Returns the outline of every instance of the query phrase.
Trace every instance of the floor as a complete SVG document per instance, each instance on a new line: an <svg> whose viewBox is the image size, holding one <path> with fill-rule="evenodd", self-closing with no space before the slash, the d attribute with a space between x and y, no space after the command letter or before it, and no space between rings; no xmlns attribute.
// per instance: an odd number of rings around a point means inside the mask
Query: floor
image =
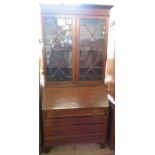
<svg viewBox="0 0 155 155"><path fill-rule="evenodd" d="M70 145L56 146L51 149L49 153L42 153L39 155L114 155L115 153L115 151L114 150L110 150L108 147L102 148L101 148L99 144L95 144L94 143L90 144L74 144Z"/></svg>

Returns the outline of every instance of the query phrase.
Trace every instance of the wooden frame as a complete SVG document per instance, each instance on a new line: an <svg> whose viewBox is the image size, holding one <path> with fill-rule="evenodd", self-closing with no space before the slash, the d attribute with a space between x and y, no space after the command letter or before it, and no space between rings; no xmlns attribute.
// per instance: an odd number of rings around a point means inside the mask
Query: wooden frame
<svg viewBox="0 0 155 155"><path fill-rule="evenodd" d="M72 25L72 64L69 63L69 69L72 65L72 81L46 81L46 61L45 44L44 44L43 49L44 68L45 86L42 92L42 115L41 119L42 137L42 146L44 151L49 151L50 148L56 145L74 143L93 142L100 144L103 148L106 144L107 132L109 112L109 106L106 89L104 85L105 67L107 56L106 52L107 48L109 14L109 10L112 6L83 5L81 6L53 6L45 5L41 6L42 22L42 31L43 43L45 42L43 24L43 17L52 16L62 16L72 17L73 20ZM88 41L88 46L93 43L92 50L90 46L88 54L91 51L97 51L98 47L94 47L94 43L98 45L98 40L104 46L98 49L103 53L103 67L100 62L96 63L99 57L99 55L92 57L92 61L91 61L85 65L81 66L81 68L89 68L94 67L99 68L103 70L102 75L102 80L86 81L79 80L79 62L79 58L80 50L83 51L83 49L80 49L80 19L84 18L97 19L105 19L104 41L101 37L95 37L94 35L98 28L99 27L95 27L95 32L89 30L90 36L94 37L95 41L91 42L89 41L90 37L84 37L84 40ZM61 65L57 64L57 61L61 61L64 57L64 56L61 52L60 55L62 54L62 59L56 59L56 63L52 66L52 62L50 67L62 69L66 67L65 62ZM58 47L64 47L59 50L61 48L54 48L55 51L68 51L68 48L63 48L65 47L69 47L69 52L71 49L71 44L68 46L62 45L58 42ZM57 36L58 40L61 41L65 39L58 39L62 36ZM86 59L81 61L83 65L84 63ZM60 32L65 32L60 28ZM99 70L100 76L101 78L101 70ZM71 77L71 70L69 70L70 75ZM93 58L95 58L94 64L93 62ZM59 31L59 29L56 28L56 31ZM52 33L56 33L53 30ZM97 67L95 66L97 63Z"/></svg>
<svg viewBox="0 0 155 155"><path fill-rule="evenodd" d="M77 34L77 44L78 42L77 46L76 57L77 58L76 63L76 80L77 84L96 84L94 85L104 83L105 75L106 64L107 56L107 45L108 33L108 29L109 17L101 16L86 16L82 15L84 16L80 15L82 16L77 16L77 29L76 29L78 33ZM103 51L103 64L102 77L102 81L96 81L98 80L90 81L79 81L78 76L79 78L79 59L80 43L80 19L105 19L106 24L105 35L104 41L103 44L104 44Z"/></svg>
<svg viewBox="0 0 155 155"><path fill-rule="evenodd" d="M52 15L50 14L46 15L42 14L41 19L42 17L41 23L42 21L42 32L43 48L43 55L44 69L44 73L45 85L64 85L62 84L66 85L75 83L75 69L74 71L75 65L75 55L74 57L75 53L75 29L74 31L75 27L75 16L71 15L62 15L52 14ZM46 62L46 58L45 43L45 38L44 29L43 18L46 17L57 17L64 18L68 17L66 18L71 18L72 20L72 43L73 41L72 48L72 81L47 81L46 78L46 69L47 67Z"/></svg>
<svg viewBox="0 0 155 155"><path fill-rule="evenodd" d="M72 81L47 81L46 78L46 58L45 45L43 44L44 73L45 81L45 86L52 86L57 85L55 86L61 85L61 86L65 85L69 86L80 85L93 85L104 84L105 74L106 63L107 57L107 50L108 36L109 16L109 9L113 6L102 6L92 5L74 6L49 6L41 5L42 25L42 33L43 43L45 42L44 33L43 17L48 17L54 16L63 17L71 17L73 21L72 26ZM79 55L80 43L79 45L80 39L80 19L85 19L83 18L98 19L105 19L106 25L104 38L103 55L103 66L102 77L102 81L79 81Z"/></svg>
<svg viewBox="0 0 155 155"><path fill-rule="evenodd" d="M110 5L82 5L77 6L71 5L45 5L41 4L40 7L41 5L41 12L44 14L64 14L65 12L66 16L68 14L74 15L72 14L77 15L95 15L99 16L97 15L104 16L109 16L109 9L110 9L114 6Z"/></svg>

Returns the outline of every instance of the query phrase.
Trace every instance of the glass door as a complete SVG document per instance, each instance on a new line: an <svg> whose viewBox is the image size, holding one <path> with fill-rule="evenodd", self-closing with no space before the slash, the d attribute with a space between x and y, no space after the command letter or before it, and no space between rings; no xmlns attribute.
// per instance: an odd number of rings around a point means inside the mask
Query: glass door
<svg viewBox="0 0 155 155"><path fill-rule="evenodd" d="M44 54L45 66L45 77L46 83L60 84L64 84L64 83L68 84L73 82L73 69L72 71L73 65L73 34L74 18L71 16L44 16L43 19L43 29L44 35L43 33L44 46L44 50L45 56Z"/></svg>
<svg viewBox="0 0 155 155"><path fill-rule="evenodd" d="M78 74L77 72L78 78L78 82L81 83L91 83L102 82L104 79L104 64L105 66L104 60L106 57L105 53L106 48L105 50L106 42L105 44L106 24L106 19L102 17L84 17L82 16L78 18L79 30L79 37L78 35L79 42L78 53L79 51L78 58L79 56L78 67Z"/></svg>

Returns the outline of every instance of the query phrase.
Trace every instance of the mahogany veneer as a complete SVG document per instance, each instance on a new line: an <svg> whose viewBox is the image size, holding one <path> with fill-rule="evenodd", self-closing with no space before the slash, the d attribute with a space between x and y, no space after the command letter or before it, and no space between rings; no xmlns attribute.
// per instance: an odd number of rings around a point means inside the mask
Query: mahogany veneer
<svg viewBox="0 0 155 155"><path fill-rule="evenodd" d="M107 55L108 28L109 26L109 11L112 6L108 5L90 5L70 6L58 5L60 6L41 5L42 36L43 46L43 65L44 87L42 91L41 125L42 129L42 138L43 148L47 149L55 145L71 143L92 142L99 143L104 146L106 142L109 108L106 90L104 84Z"/></svg>
<svg viewBox="0 0 155 155"><path fill-rule="evenodd" d="M42 115L43 137L43 145L44 149L57 145L69 143L90 142L101 143L99 144L105 145L107 132L108 118L108 102L105 87L103 86L95 86L91 87L91 86L84 87L47 87L43 89L42 106Z"/></svg>

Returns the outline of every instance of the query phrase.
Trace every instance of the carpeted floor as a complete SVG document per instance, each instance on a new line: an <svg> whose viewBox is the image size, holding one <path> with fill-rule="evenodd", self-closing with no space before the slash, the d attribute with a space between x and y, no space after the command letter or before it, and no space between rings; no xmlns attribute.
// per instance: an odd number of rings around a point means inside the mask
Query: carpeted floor
<svg viewBox="0 0 155 155"><path fill-rule="evenodd" d="M102 148L101 149L100 145L96 144L74 144L70 145L56 146L52 148L49 153L42 153L39 155L114 155L115 153L115 151L114 150L110 150L108 147Z"/></svg>

